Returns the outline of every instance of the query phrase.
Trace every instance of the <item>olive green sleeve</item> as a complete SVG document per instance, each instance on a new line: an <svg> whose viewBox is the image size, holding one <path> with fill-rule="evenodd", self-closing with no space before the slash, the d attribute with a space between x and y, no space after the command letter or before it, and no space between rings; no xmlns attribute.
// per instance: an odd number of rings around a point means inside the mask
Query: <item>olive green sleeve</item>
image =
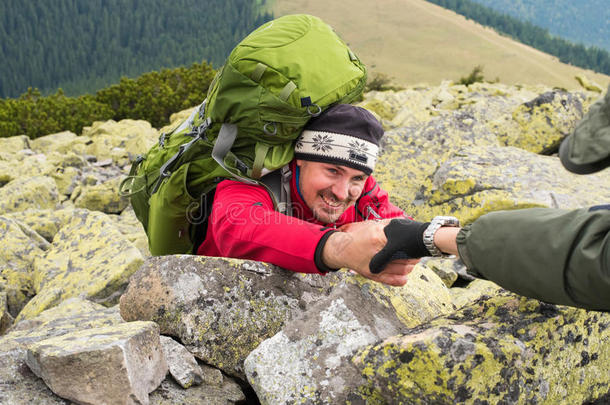
<svg viewBox="0 0 610 405"><path fill-rule="evenodd" d="M610 307L610 209L590 209L568 210L534 208L522 210L495 212L482 216L473 223L464 227L457 236L458 250L471 275L488 279L513 292L552 303L609 311Z"/></svg>

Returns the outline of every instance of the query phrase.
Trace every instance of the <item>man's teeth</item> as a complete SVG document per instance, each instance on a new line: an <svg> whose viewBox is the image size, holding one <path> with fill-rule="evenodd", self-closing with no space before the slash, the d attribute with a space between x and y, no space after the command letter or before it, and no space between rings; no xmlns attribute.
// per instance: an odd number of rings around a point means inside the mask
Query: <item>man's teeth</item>
<svg viewBox="0 0 610 405"><path fill-rule="evenodd" d="M341 202L337 201L335 202L328 199L324 196L323 195L321 196L324 202L329 205L333 207L337 207L341 206Z"/></svg>

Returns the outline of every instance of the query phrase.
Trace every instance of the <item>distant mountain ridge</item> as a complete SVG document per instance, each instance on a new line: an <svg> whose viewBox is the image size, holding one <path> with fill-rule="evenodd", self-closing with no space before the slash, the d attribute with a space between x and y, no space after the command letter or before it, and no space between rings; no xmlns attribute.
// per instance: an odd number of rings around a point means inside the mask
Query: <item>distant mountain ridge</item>
<svg viewBox="0 0 610 405"><path fill-rule="evenodd" d="M577 1L569 0L471 0L493 9L510 15L523 21L527 21L544 28L548 29L551 34L576 42L580 42L587 46L595 46L610 51L610 5L607 0L581 0Z"/></svg>
<svg viewBox="0 0 610 405"><path fill-rule="evenodd" d="M28 87L38 87L43 94L53 93L60 86L68 96L89 93L118 82L121 76L135 77L145 72L188 65L206 60L216 67L220 66L238 41L255 28L271 18L271 14L261 12L265 0L177 0L170 2L159 0L120 0L92 1L57 0L50 2L38 2L14 0L2 0L0 7L0 97L15 97L27 91Z"/></svg>

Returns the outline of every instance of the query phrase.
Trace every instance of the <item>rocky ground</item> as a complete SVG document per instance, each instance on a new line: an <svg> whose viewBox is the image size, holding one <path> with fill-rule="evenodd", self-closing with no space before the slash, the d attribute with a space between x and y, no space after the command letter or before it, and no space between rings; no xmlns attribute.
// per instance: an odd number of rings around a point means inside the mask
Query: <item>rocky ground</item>
<svg viewBox="0 0 610 405"><path fill-rule="evenodd" d="M418 265L404 288L389 288L344 271L326 276L295 274L267 264L241 260L187 256L150 257L145 233L117 187L134 159L156 142L160 132L144 121L97 122L78 135L66 131L31 140L24 136L0 139L0 232L3 248L0 253L0 404L249 404L317 403L384 404L607 403L610 399L610 314L552 305L510 294L491 282L467 278L458 260L429 258ZM367 93L361 105L377 113L387 131L376 176L398 205L419 221L450 212L466 223L489 211L537 206L572 208L610 201L610 171L582 177L566 173L555 155L559 144L602 91L589 84L578 93L548 88L479 83L467 87L446 82L436 87L415 87L399 91ZM174 117L175 123L187 115L188 110Z"/></svg>

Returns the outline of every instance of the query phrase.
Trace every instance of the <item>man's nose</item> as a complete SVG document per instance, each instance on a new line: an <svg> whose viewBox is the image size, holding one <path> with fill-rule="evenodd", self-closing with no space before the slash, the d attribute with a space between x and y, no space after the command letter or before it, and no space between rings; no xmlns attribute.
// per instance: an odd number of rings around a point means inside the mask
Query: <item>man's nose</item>
<svg viewBox="0 0 610 405"><path fill-rule="evenodd" d="M339 201L343 201L347 199L349 195L349 189L350 185L349 182L344 181L340 181L336 183L335 183L332 189L332 191L334 195Z"/></svg>

